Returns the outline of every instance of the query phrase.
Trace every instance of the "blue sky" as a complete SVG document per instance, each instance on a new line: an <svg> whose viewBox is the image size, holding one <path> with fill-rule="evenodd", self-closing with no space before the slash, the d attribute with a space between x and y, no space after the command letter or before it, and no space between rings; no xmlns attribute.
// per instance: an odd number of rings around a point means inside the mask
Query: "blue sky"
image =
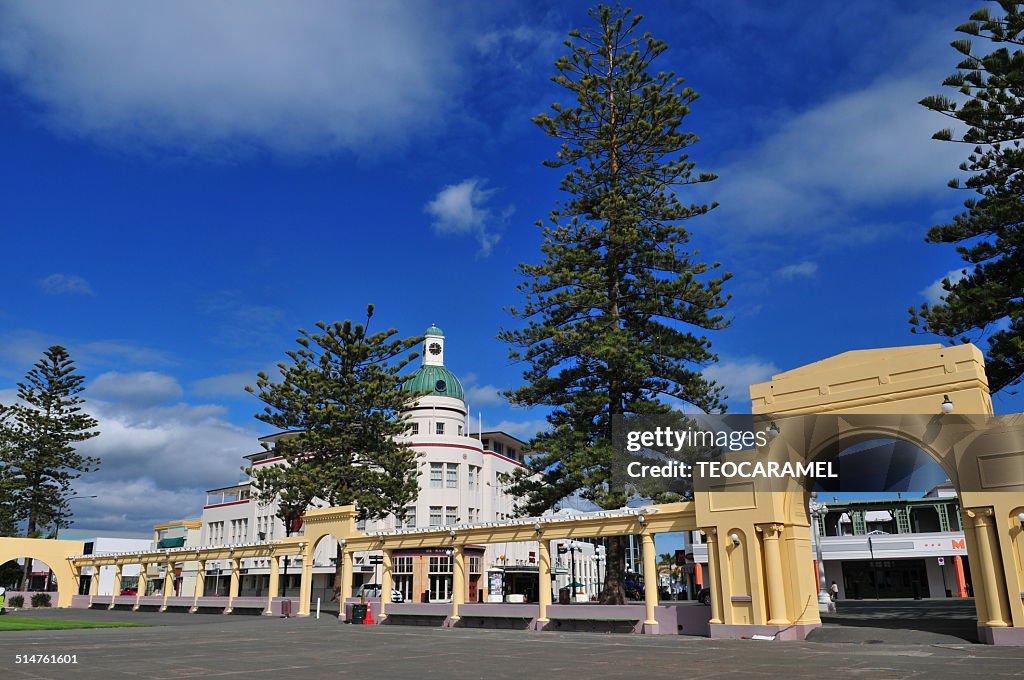
<svg viewBox="0 0 1024 680"><path fill-rule="evenodd" d="M522 367L512 364L495 334L513 321L502 309L517 302L515 264L539 259L540 231L534 226L558 201L561 172L540 166L556 147L528 119L565 95L548 81L566 31L586 24L586 3L301 2L297 7L258 2L117 3L99 0L88 4L0 2L0 235L6 255L0 277L0 402L48 343L67 344L90 381L88 395L104 432L90 447L105 459L102 471L79 484L79 493L102 495L103 502L78 501L77 530L103 533L143 531L155 522L200 512L204 489L233 481L239 474L239 456L257 449L255 437L268 431L251 417L260 405L241 388L284 356L300 327L362 315L368 301L377 306L376 323L412 336L435 322L448 333L448 364L465 381L472 411L483 412L485 425L529 437L544 414L508 408L496 392L519 384ZM906 311L960 263L952 249L923 243L926 227L954 214L963 196L945 187L964 151L929 139L944 122L915 103L933 93L958 60L948 41L974 5L932 1L899 3L644 2L645 26L671 46L657 67L677 71L701 95L685 125L701 137L691 156L721 179L684 192L685 201L721 201L719 209L690 223L694 246L736 275L730 284L732 327L713 336L721 362L707 371L728 386L732 411L747 410L746 386L781 371L849 349L923 343L909 332ZM998 412L1021 410L1020 397L999 397Z"/></svg>

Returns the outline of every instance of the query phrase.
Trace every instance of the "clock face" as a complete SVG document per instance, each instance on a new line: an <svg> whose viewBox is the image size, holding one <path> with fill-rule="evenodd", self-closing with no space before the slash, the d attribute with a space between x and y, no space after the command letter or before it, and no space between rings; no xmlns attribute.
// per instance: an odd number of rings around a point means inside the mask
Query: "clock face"
<svg viewBox="0 0 1024 680"><path fill-rule="evenodd" d="M446 388L446 382L443 380L437 380L435 384L435 390L439 392L444 392Z"/></svg>
<svg viewBox="0 0 1024 680"><path fill-rule="evenodd" d="M433 355L439 355L441 352L441 345L435 342L428 345L428 351Z"/></svg>

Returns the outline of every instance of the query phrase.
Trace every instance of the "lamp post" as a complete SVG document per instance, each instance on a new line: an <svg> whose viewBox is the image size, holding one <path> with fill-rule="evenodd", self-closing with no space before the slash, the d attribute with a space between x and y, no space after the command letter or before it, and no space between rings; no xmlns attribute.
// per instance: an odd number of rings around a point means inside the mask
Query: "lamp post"
<svg viewBox="0 0 1024 680"><path fill-rule="evenodd" d="M62 521L65 515L58 510L55 519L54 525L53 540L57 540ZM65 502L69 502L76 499L93 499L97 498L97 495L74 495L65 499ZM53 571L50 568L47 576L46 589L48 592L52 586Z"/></svg>
<svg viewBox="0 0 1024 680"><path fill-rule="evenodd" d="M809 511L813 525L813 533L816 550L817 565L819 582L818 595L819 613L831 613L836 611L835 605L832 601L828 592L822 553L821 536L819 530L818 518L823 518L827 512L826 504L816 501L816 494L812 494L809 504Z"/></svg>
<svg viewBox="0 0 1024 680"><path fill-rule="evenodd" d="M602 552L597 552L594 559L596 563L597 571L596 597L599 599L603 583L601 569L601 565L605 558ZM603 546L598 547L603 549Z"/></svg>

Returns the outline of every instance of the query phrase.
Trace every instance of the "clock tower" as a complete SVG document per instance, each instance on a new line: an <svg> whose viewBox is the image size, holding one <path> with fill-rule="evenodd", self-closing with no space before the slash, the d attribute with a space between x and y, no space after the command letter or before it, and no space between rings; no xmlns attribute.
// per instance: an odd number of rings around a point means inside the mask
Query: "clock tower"
<svg viewBox="0 0 1024 680"><path fill-rule="evenodd" d="M442 331L435 325L431 325L424 333L425 337L423 345L423 366L444 366L444 348L445 338Z"/></svg>

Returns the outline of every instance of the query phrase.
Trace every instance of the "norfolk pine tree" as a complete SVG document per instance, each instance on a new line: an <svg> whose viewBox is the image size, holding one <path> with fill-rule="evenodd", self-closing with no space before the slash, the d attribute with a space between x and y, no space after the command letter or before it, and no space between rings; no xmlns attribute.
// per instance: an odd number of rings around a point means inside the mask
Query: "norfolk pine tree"
<svg viewBox="0 0 1024 680"><path fill-rule="evenodd" d="M366 323L338 322L331 324L317 322L318 334L300 330L299 349L286 352L291 362L278 364L281 380L275 383L266 373L259 373L256 386L245 388L267 405L256 418L283 431L295 431L295 436L277 441L273 451L284 458L285 464L246 469L254 479L254 496L263 503L279 501L279 516L286 520L315 502L336 506L356 504L360 519L379 519L391 514L400 515L418 496L418 467L416 451L398 439L409 429L402 414L411 396L402 389L404 368L419 355L409 352L422 338L396 339L396 329L370 334L368 330L374 307L368 306ZM341 547L337 549L336 593L340 586L342 573Z"/></svg>
<svg viewBox="0 0 1024 680"><path fill-rule="evenodd" d="M11 493L11 520L25 522L25 536L33 537L52 522L70 516L68 498L72 492L72 482L83 474L98 469L100 459L82 455L76 449L76 445L98 435L96 420L82 410L83 377L78 372L65 347L51 346L17 386L18 403L3 408L3 430L4 480L5 492ZM27 589L32 567L32 559L26 559L23 572L22 589Z"/></svg>
<svg viewBox="0 0 1024 680"><path fill-rule="evenodd" d="M1024 3L1000 1L1001 14L994 14L986 8L978 10L956 31L990 41L997 48L987 54L975 54L971 39L959 39L950 44L965 57L942 85L954 88L967 100L961 105L946 96L930 96L920 103L965 125L968 129L958 138L951 129L943 129L932 136L936 139L962 143L974 148L959 168L972 175L962 184L955 178L949 186L973 192L973 196L964 202L965 211L946 224L934 225L927 234L927 242L958 244L956 249L965 263L964 276L960 281L943 280L944 296L939 302L910 311L913 330L941 335L956 341L967 342L987 336L986 371L991 392L1018 385L1024 377L1024 148L1024 50Z"/></svg>
<svg viewBox="0 0 1024 680"><path fill-rule="evenodd" d="M544 232L543 263L519 265L527 281L520 286L526 303L509 311L526 322L525 329L503 331L501 337L512 345L510 357L526 362L525 385L507 394L513 405L550 407L549 431L537 435L531 446L538 454L511 479L510 491L524 499L517 507L520 512L541 513L576 492L605 509L626 505L627 493L610 485L612 427L615 416L667 413L671 402L684 402L705 411L723 409L719 387L702 376L699 368L718 360L704 332L725 328L723 284L731 275L714 273L720 265L701 263L686 248L690 236L681 222L707 212L714 205L683 205L674 191L681 186L712 181L715 175L695 172L695 165L683 151L698 139L679 128L698 95L671 72L649 70L667 45L636 29L642 18L625 9L600 6L589 12L597 24L595 32L571 31L567 54L557 59L554 81L568 91L574 105L552 104L552 112L532 119L546 134L561 141L556 157L544 165L568 170L560 185L570 198L552 212ZM603 603L624 602L624 539L610 539Z"/></svg>

